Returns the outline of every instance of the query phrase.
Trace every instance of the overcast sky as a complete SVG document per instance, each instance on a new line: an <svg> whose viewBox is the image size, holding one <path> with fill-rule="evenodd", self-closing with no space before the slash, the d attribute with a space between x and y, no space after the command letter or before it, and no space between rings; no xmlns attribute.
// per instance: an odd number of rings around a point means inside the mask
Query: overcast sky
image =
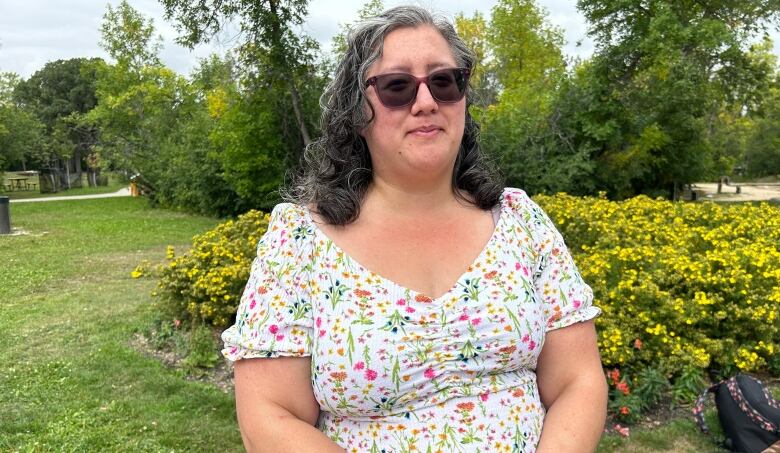
<svg viewBox="0 0 780 453"><path fill-rule="evenodd" d="M0 0L0 71L13 71L26 78L50 61L80 57L108 57L99 47L99 27L107 4L117 5L119 0ZM232 45L228 36L223 37L222 42L201 46L192 51L174 44L177 34L172 25L163 20L163 9L158 0L129 0L130 5L147 17L153 18L156 31L163 36L164 46L161 56L164 63L177 72L188 75L199 59L213 52L222 53ZM309 6L309 18L303 30L322 43L324 50L329 48L331 37L339 31L339 24L353 21L359 8L364 4L366 0L312 0ZM576 0L537 0L547 11L550 22L564 30L567 41L564 51L569 56L588 57L592 51L592 43L587 39L585 21L575 7ZM453 17L458 11L470 15L479 9L487 19L495 0L426 0L413 2ZM384 4L389 7L404 2L396 0L385 0ZM773 33L774 42L780 42L780 34ZM780 52L780 46L776 44L775 50ZM581 46L575 45L579 41L583 42Z"/></svg>

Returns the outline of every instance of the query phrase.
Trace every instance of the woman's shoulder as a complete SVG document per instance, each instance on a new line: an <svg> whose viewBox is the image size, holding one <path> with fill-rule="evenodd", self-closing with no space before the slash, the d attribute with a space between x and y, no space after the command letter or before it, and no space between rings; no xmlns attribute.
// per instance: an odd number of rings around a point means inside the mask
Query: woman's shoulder
<svg viewBox="0 0 780 453"><path fill-rule="evenodd" d="M270 224L274 224L278 227L283 226L298 226L303 224L310 223L310 219L308 211L305 207L294 203L285 202L275 205L270 214Z"/></svg>
<svg viewBox="0 0 780 453"><path fill-rule="evenodd" d="M508 187L503 190L501 202L502 208L510 211L517 216L527 220L531 217L537 218L544 217L544 212L528 195L524 190L518 188Z"/></svg>
<svg viewBox="0 0 780 453"><path fill-rule="evenodd" d="M292 203L279 203L272 209L266 233L258 244L258 249L271 249L275 254L296 255L305 250L310 241L309 239L312 235L312 222L308 211L305 207Z"/></svg>

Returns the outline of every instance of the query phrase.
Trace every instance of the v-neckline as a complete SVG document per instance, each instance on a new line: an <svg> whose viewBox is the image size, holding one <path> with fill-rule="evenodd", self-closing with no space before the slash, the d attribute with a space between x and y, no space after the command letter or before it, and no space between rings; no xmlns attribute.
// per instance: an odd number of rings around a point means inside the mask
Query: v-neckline
<svg viewBox="0 0 780 453"><path fill-rule="evenodd" d="M498 218L494 221L494 228L490 237L480 251L480 253L469 263L465 269L452 284L446 292L435 298L422 292L398 283L370 269L362 264L343 249L324 232L319 228L314 220L308 207L303 206L307 221L309 222L315 235L330 244L330 250L342 256L348 260L362 272L380 280L386 284L402 291L411 293L416 296L421 296L430 303L440 302L455 291L462 280L471 273L474 268L482 261L484 256L493 245L502 231L502 224L505 220L505 214L506 208L503 193L498 206L500 210Z"/></svg>

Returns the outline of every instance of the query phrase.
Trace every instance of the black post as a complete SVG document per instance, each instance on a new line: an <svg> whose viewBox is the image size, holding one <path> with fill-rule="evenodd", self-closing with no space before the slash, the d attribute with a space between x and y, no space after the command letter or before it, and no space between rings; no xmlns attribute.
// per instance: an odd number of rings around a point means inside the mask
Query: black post
<svg viewBox="0 0 780 453"><path fill-rule="evenodd" d="M10 216L9 211L9 197L5 196L0 196L0 234L10 234L11 232Z"/></svg>

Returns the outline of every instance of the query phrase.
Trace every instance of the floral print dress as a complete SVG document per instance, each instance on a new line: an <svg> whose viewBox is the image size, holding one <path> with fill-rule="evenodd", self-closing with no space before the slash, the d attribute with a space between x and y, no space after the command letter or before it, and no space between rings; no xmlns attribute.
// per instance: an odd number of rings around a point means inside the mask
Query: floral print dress
<svg viewBox="0 0 780 453"><path fill-rule="evenodd" d="M258 253L238 309L236 323L223 333L224 355L231 360L260 357L311 356L311 383L321 409L318 428L349 452L535 452L546 412L540 400L534 371L547 331L596 317L601 311L592 305L592 292L582 279L562 239L545 213L520 189L505 189L493 235L477 258L446 294L434 299L394 283L360 265L319 230L304 207L283 203L274 208L268 230L258 245Z"/></svg>

